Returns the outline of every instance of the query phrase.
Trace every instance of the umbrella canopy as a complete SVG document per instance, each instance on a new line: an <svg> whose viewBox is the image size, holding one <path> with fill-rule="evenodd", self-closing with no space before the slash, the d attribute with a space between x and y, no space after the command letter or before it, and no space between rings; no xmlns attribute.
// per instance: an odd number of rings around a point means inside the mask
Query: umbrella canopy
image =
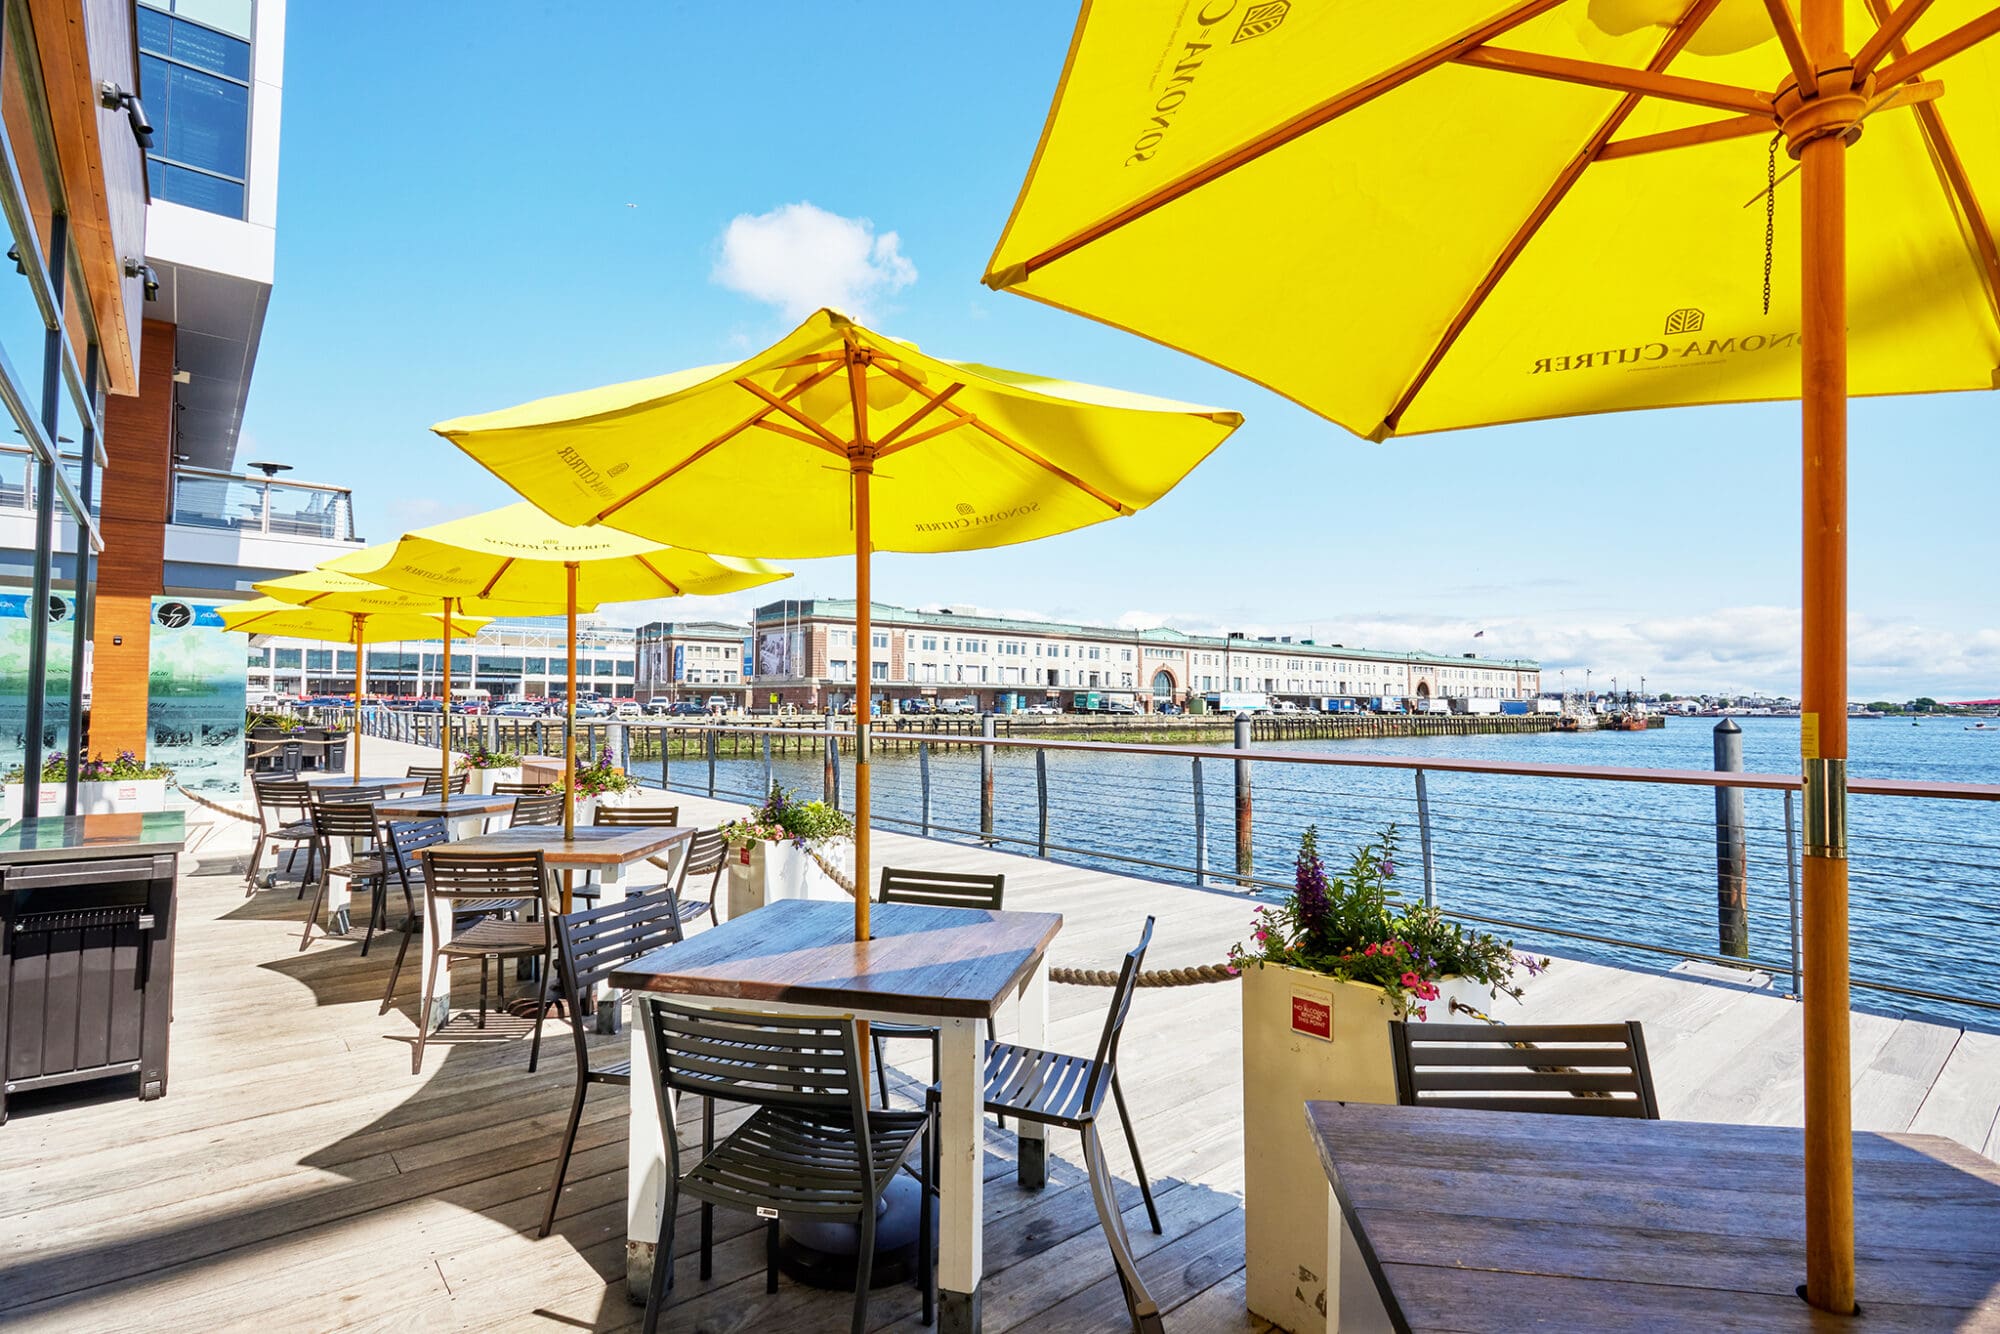
<svg viewBox="0 0 2000 1334"><path fill-rule="evenodd" d="M856 554L857 643L872 644L870 553L968 550L1023 542L1137 512L1170 490L1242 421L1238 414L933 357L823 309L770 349L734 366L713 366L531 402L515 408L446 422L434 428L550 514L569 523L598 523L707 550L795 557ZM857 938L868 939L871 672L866 658L856 670L855 903Z"/></svg>
<svg viewBox="0 0 2000 1334"><path fill-rule="evenodd" d="M408 609L380 611L363 608L340 610L266 596L222 611L224 629L249 634L266 634L353 644L356 648L354 706L351 723L352 773L358 778L361 770L361 712L365 691L365 647L368 643L471 637L489 621L483 617L451 618Z"/></svg>
<svg viewBox="0 0 2000 1334"><path fill-rule="evenodd" d="M1617 410L1799 397L1804 333L1798 238L1804 200L1776 120L1799 103L1792 60L1762 0L1492 0L1415 6L1214 3L1174 11L1146 5L1086 5L1038 152L984 279L989 285L1127 328L1245 375L1366 437ZM2000 26L1984 0L1895 6L1918 21L1901 39L1868 49L1874 72L1841 115L1868 113L1850 158L1851 392L1864 395L1993 387L2000 360L2000 266L1991 225L2000 202L2000 52L1959 39ZM1847 4L1851 29L1869 38L1889 4ZM1767 250L1766 185L1777 181Z"/></svg>
<svg viewBox="0 0 2000 1334"><path fill-rule="evenodd" d="M987 284L1128 328L1240 372L1370 438L1582 413L1797 397L1802 401L1804 896L1807 1297L1843 1314L1854 1308L1846 861L1846 397L1996 386L2000 374L2000 248L1989 209L2000 192L2000 20L1981 0L1803 0L1797 19L1786 0L1467 0L1418 6L1209 0L1184 6L1085 5L1033 166L988 270Z"/></svg>

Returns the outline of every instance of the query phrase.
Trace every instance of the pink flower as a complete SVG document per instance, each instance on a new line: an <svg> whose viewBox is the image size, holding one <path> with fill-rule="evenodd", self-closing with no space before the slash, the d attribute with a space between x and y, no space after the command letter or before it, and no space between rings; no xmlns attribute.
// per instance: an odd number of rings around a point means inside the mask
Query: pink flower
<svg viewBox="0 0 2000 1334"><path fill-rule="evenodd" d="M1414 1012L1417 1018L1421 1021L1427 1020L1426 1008L1422 1006L1417 1006Z"/></svg>
<svg viewBox="0 0 2000 1334"><path fill-rule="evenodd" d="M1404 972L1401 976L1400 981L1402 986L1409 989L1416 989L1420 984L1420 980L1415 972Z"/></svg>
<svg viewBox="0 0 2000 1334"><path fill-rule="evenodd" d="M1239 975L1240 971L1236 965L1232 964L1225 965L1227 973L1233 976Z"/></svg>
<svg viewBox="0 0 2000 1334"><path fill-rule="evenodd" d="M1365 950L1366 955L1372 957L1379 953L1380 947L1376 944L1371 943Z"/></svg>
<svg viewBox="0 0 2000 1334"><path fill-rule="evenodd" d="M1260 943L1266 941L1267 937L1267 932L1261 929L1253 932L1253 938Z"/></svg>

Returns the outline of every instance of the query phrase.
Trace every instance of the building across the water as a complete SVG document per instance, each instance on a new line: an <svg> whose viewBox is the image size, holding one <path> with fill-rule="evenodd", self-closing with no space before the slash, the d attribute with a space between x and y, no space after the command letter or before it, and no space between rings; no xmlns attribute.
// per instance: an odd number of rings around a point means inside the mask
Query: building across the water
<svg viewBox="0 0 2000 1334"><path fill-rule="evenodd" d="M858 645L853 600L807 599L772 602L755 611L751 694L761 708L776 700L808 710L836 708L850 701L865 658L875 695L890 699L969 700L980 710L1054 701L1067 705L1074 692L1094 692L1144 708L1186 703L1190 696L1249 691L1305 705L1336 699L1530 700L1540 695L1540 664L1531 660L1482 658L1471 654L1389 652L1290 637L1200 636L1165 628L1139 630L873 606L873 642L865 652Z"/></svg>
<svg viewBox="0 0 2000 1334"><path fill-rule="evenodd" d="M682 693L700 697L700 703L716 693L727 697L733 705L743 705L744 669L750 655L751 629L745 625L711 621L650 622L636 632L638 699L678 702Z"/></svg>
<svg viewBox="0 0 2000 1334"><path fill-rule="evenodd" d="M498 620L483 626L475 638L455 642L451 659L453 695L479 690L492 701L557 699L565 693L568 638L563 617ZM356 650L313 641L258 635L248 638L248 687L252 700L267 694L285 697L351 696L354 688ZM439 696L443 666L443 645L436 641L373 644L366 648L366 693L385 698L427 698ZM609 698L635 697L635 633L630 629L587 622L578 624L578 695L594 694Z"/></svg>

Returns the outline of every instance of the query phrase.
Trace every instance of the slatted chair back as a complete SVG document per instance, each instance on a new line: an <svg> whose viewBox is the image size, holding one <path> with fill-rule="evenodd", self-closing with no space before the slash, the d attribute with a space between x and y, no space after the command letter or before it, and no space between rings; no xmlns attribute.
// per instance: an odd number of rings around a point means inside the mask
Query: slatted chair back
<svg viewBox="0 0 2000 1334"><path fill-rule="evenodd" d="M849 1116L859 1136L867 1136L869 1089L862 1072L855 1022L851 1017L769 1014L689 1007L647 995L645 1008L661 1063L663 1083L676 1092L766 1106L811 1109Z"/></svg>
<svg viewBox="0 0 2000 1334"><path fill-rule="evenodd" d="M493 784L492 795L505 796L540 795L551 791L553 784L546 782L520 781L498 781Z"/></svg>
<svg viewBox="0 0 2000 1334"><path fill-rule="evenodd" d="M379 825L372 802L364 801L323 801L313 810L313 821L316 834L322 839L347 838L357 854L376 843Z"/></svg>
<svg viewBox="0 0 2000 1334"><path fill-rule="evenodd" d="M406 778L430 778L438 776L442 771L440 766L412 766L406 768Z"/></svg>
<svg viewBox="0 0 2000 1334"><path fill-rule="evenodd" d="M449 902L453 912L462 912L486 902L525 900L546 902L546 879L543 855L539 849L499 853L449 853L433 848L424 851L427 888L427 906Z"/></svg>
<svg viewBox="0 0 2000 1334"><path fill-rule="evenodd" d="M316 784L308 785L309 797L314 810L330 804L369 804L385 799L386 790L379 786L347 787L326 787Z"/></svg>
<svg viewBox="0 0 2000 1334"><path fill-rule="evenodd" d="M1087 1084L1083 1106L1094 1107L1100 1093L1099 1082L1114 1071L1122 1031L1136 991L1139 977L1154 928L1155 918L1148 916L1139 942L1124 958L1100 1038L1094 1065Z"/></svg>
<svg viewBox="0 0 2000 1334"><path fill-rule="evenodd" d="M635 894L619 902L557 916L554 921L560 986L572 1017L581 1013L581 1000L615 970L655 950L681 942L683 936L672 890L663 888ZM590 1061L582 1023L572 1023L581 1068L587 1070Z"/></svg>
<svg viewBox="0 0 2000 1334"><path fill-rule="evenodd" d="M445 795L445 781L435 769L425 773L423 781L423 795L430 796ZM451 776L449 790L452 795L464 794L471 774L465 770ZM412 772L411 777L417 776Z"/></svg>
<svg viewBox="0 0 2000 1334"><path fill-rule="evenodd" d="M311 786L302 781L288 778L258 778L253 785L262 830L269 832L289 823L309 820L312 807Z"/></svg>
<svg viewBox="0 0 2000 1334"><path fill-rule="evenodd" d="M683 884L687 878L703 875L718 875L726 863L728 848L720 829L699 829L690 841L683 863Z"/></svg>
<svg viewBox="0 0 2000 1334"><path fill-rule="evenodd" d="M387 845L394 869L402 883L408 884L412 874L422 869L422 854L424 850L451 841L450 833L443 819L390 822L386 827L388 834Z"/></svg>
<svg viewBox="0 0 2000 1334"><path fill-rule="evenodd" d="M1658 1119L1659 1114L1640 1022L1583 1025L1488 1025L1391 1021L1390 1032L1399 1103L1405 1105Z"/></svg>
<svg viewBox="0 0 2000 1334"><path fill-rule="evenodd" d="M510 827L559 825L563 821L563 795L557 792L543 792L536 794L519 795L515 799Z"/></svg>
<svg viewBox="0 0 2000 1334"><path fill-rule="evenodd" d="M883 867L881 874L878 901L884 904L892 903L994 910L1001 910L1005 883L1005 874L969 874Z"/></svg>
<svg viewBox="0 0 2000 1334"><path fill-rule="evenodd" d="M599 805L595 811L593 823L600 826L643 827L678 827L679 806L613 806Z"/></svg>

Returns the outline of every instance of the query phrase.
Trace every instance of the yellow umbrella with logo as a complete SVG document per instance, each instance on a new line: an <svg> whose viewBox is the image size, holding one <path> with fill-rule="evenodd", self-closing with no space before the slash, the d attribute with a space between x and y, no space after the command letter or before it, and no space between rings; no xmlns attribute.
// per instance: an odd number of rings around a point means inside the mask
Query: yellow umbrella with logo
<svg viewBox="0 0 2000 1334"><path fill-rule="evenodd" d="M355 701L351 738L353 776L360 777L360 715L365 692L365 645L371 643L472 637L489 622L484 617L464 617L449 625L443 617L412 610L337 610L310 606L266 596L222 610L224 629L249 634L264 634L353 644L356 656Z"/></svg>
<svg viewBox="0 0 2000 1334"><path fill-rule="evenodd" d="M713 552L759 552L776 557L856 555L857 643L872 646L870 553L963 551L1027 541L1137 512L1169 491L1241 422L1238 414L930 356L823 309L772 347L738 364L707 367L574 393L440 424L434 429L565 524L600 524ZM863 647L856 675L856 933L868 939L870 657Z"/></svg>
<svg viewBox="0 0 2000 1334"><path fill-rule="evenodd" d="M1028 177L986 273L987 284L1129 329L1241 373L1370 438L1584 413L1800 397L1803 404L1804 518L1805 1027L1808 1297L1840 1313L1854 1308L1846 864L1846 400L1849 395L1989 388L2000 380L2000 250L1991 210L2000 193L2000 8L1961 0L1805 0L1797 20L1787 0L1460 0L1422 5L1197 0L1185 5L1085 4Z"/></svg>
<svg viewBox="0 0 2000 1334"><path fill-rule="evenodd" d="M574 827L577 612L603 603L733 593L789 577L790 572L749 557L719 556L651 541L612 528L563 524L532 504L522 503L405 533L398 541L371 547L325 563L321 576L349 580L384 596L444 598L480 609L511 605L566 612L568 626L564 826L566 836Z"/></svg>
<svg viewBox="0 0 2000 1334"><path fill-rule="evenodd" d="M484 618L540 615L559 608L473 597L459 597L430 591L414 592L389 587L336 569L337 562L326 562L315 569L253 584L259 593L303 606L331 611L370 614L408 612L428 614L435 608L448 639L452 637L455 618L468 614ZM440 773L448 779L451 772L452 709L451 652L442 653L441 680ZM379 544L337 559L366 562L387 561L394 553L392 544Z"/></svg>

